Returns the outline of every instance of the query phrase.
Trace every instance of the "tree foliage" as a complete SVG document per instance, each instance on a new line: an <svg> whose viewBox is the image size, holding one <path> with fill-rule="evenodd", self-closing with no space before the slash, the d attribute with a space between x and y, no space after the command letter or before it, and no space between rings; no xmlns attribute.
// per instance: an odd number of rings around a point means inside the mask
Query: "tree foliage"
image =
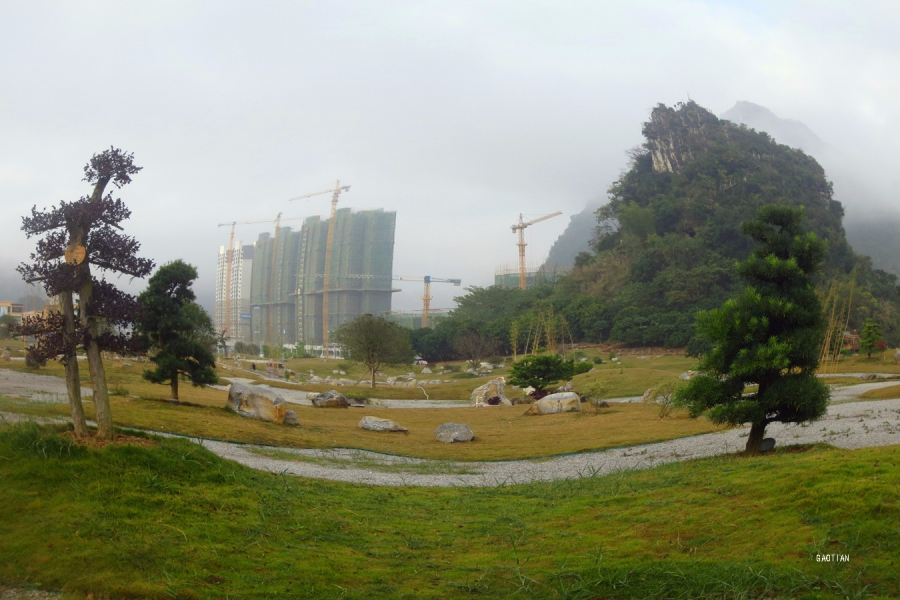
<svg viewBox="0 0 900 600"><path fill-rule="evenodd" d="M554 383L571 378L575 372L575 366L574 361L564 359L558 355L543 354L527 356L511 365L511 376L509 382L514 385L521 387L531 387L535 388L534 397L540 398L546 395L546 388Z"/></svg>
<svg viewBox="0 0 900 600"><path fill-rule="evenodd" d="M19 330L19 334L36 336L38 342L32 351L36 360L59 359L65 364L68 394L76 435L85 436L87 432L81 401L76 349L83 346L89 364L99 437L113 437L112 421L101 351L127 353L135 350L131 327L137 316L138 306L134 297L121 291L102 277L106 272L142 278L153 269L153 260L138 257L139 242L123 233L120 223L130 217L131 212L123 202L105 191L109 182L119 188L131 182L131 177L142 169L133 164L133 156L114 147L93 156L84 169L84 180L93 186L92 194L71 202L61 201L57 207L39 210L33 206L30 216L23 217L23 230L28 237L40 237L29 263L23 263L16 269L28 283L40 282L48 296L59 296L61 312L24 318ZM67 248L73 257L84 251L83 259L66 260Z"/></svg>
<svg viewBox="0 0 900 600"><path fill-rule="evenodd" d="M878 348L878 342L881 341L882 333L880 325L872 318L868 318L865 323L860 333L859 351L863 353L867 354L867 358L871 358L871 354Z"/></svg>
<svg viewBox="0 0 900 600"><path fill-rule="evenodd" d="M375 377L378 370L383 366L395 364L410 364L413 360L413 352L408 331L402 327L381 317L365 314L341 326L336 333L336 339L343 347L349 359L365 365L371 375L371 387L375 388Z"/></svg>
<svg viewBox="0 0 900 600"><path fill-rule="evenodd" d="M143 377L154 383L169 383L173 399L178 400L179 375L187 377L195 387L217 383L213 350L218 340L209 315L196 303L192 285L197 276L196 268L180 260L161 266L149 280L147 289L139 295L138 300L142 309L142 316L138 326L144 346L152 353L151 359L156 366L154 370L144 370Z"/></svg>
<svg viewBox="0 0 900 600"><path fill-rule="evenodd" d="M582 258L569 277L580 293L605 298L607 328L603 333L611 339L634 345L686 346L694 335L694 313L716 307L741 289L734 265L752 250L752 240L741 234L740 224L754 218L759 207L771 203L805 208L808 228L829 245L823 260L823 281L847 280L856 266L860 284L877 298L876 310L882 322L897 322L900 311L896 277L871 268L871 260L854 255L847 243L842 223L843 211L820 164L803 152L776 143L769 135L721 120L691 101L672 108L659 105L643 128L645 143L631 153L631 167L609 188L609 201L597 213L598 222L604 225L593 243L594 255ZM864 315L853 314L850 326L861 327ZM900 341L900 328L889 332Z"/></svg>
<svg viewBox="0 0 900 600"><path fill-rule="evenodd" d="M748 258L737 266L746 287L736 297L725 302L720 308L700 313L697 318L699 331L713 346L700 361L700 374L678 392L678 401L695 416L705 413L715 422L738 425L751 423L751 430L746 447L748 453L758 452L767 424L774 422L802 422L816 419L825 413L830 390L815 375L824 338L825 325L820 302L810 281L825 254L825 245L815 234L804 232L801 223L804 211L781 205L766 205L759 210L757 219L744 224L743 231L759 244ZM757 391L745 395L745 387L757 385Z"/></svg>
<svg viewBox="0 0 900 600"><path fill-rule="evenodd" d="M12 332L18 324L18 320L13 316L9 314L0 315L0 339L6 339L12 336Z"/></svg>

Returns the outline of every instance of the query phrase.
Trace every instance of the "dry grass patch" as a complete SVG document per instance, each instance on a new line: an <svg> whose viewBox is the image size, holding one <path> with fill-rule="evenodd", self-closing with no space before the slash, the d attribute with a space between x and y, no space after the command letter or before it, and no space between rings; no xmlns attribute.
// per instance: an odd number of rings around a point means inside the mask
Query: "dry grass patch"
<svg viewBox="0 0 900 600"><path fill-rule="evenodd" d="M860 395L860 399L873 400L883 400L900 398L900 384L896 385L870 390Z"/></svg>
<svg viewBox="0 0 900 600"><path fill-rule="evenodd" d="M226 395L220 391L218 402L207 405L179 405L127 397L111 397L115 425L209 438L297 448L356 448L422 458L474 461L534 458L640 444L723 430L705 419L692 419L680 410L667 419L659 419L657 407L639 403L614 404L608 408L596 410L588 407L581 413L535 416L524 416L527 406L438 409L395 409L372 407L345 409L326 409L297 405L291 406L298 416L300 427L287 427L240 417L223 409ZM475 431L476 441L464 444L445 444L435 440L433 431L445 422L465 423ZM0 404L0 408L37 415L66 417L67 405L44 405L6 400ZM364 431L358 428L359 420L366 415L392 419L410 430L407 434ZM93 417L93 404L87 403L85 408L89 418Z"/></svg>

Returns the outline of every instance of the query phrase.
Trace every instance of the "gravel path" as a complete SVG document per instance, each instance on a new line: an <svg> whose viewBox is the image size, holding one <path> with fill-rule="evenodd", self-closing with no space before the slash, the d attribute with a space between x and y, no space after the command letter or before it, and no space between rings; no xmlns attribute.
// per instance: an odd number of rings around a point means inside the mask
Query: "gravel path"
<svg viewBox="0 0 900 600"><path fill-rule="evenodd" d="M670 462L737 452L743 449L749 429L743 428L719 433L705 434L657 443L542 459L487 462L459 462L418 459L347 449L321 450L276 449L193 438L189 438L220 456L255 469L298 476L381 486L427 486L432 487L509 485L538 481L549 481L601 475L623 470L648 468ZM825 417L811 424L801 425L771 424L766 435L775 438L779 446L823 442L842 448L857 448L900 444L900 400L852 401L867 390L898 384L894 381L869 383L833 389L832 402ZM18 415L0 413L0 420L15 421ZM274 450L278 452L279 458L261 455ZM8 394L0 377L0 394ZM294 455L296 459L284 460L284 454ZM43 386L47 381L33 381Z"/></svg>

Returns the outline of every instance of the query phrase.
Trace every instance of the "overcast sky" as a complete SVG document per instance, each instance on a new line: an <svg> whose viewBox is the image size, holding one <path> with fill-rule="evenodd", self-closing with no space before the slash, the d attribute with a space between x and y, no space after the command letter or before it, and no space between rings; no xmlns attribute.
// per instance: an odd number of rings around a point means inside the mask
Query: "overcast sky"
<svg viewBox="0 0 900 600"><path fill-rule="evenodd" d="M48 206L89 193L81 168L91 155L113 145L132 152L143 171L119 194L134 211L125 229L142 243L142 254L162 263L181 258L199 267L199 299L211 309L217 249L228 242L227 221L328 214L329 195L292 203L288 198L332 187L336 179L352 186L339 205L356 209L396 209L395 275L462 278L464 285L490 286L496 268L517 263L516 237L509 229L521 212L532 218L559 210L565 214L525 230L529 262L538 265L574 213L601 196L626 164L625 150L641 142L640 129L653 105L692 99L719 115L741 99L764 105L781 117L802 120L827 143L880 168L896 181L900 131L900 2L605 1L348 1L234 2L222 1L59 2L0 0L0 195L4 213L0 229L0 299L16 299L24 292L13 269L34 247L18 228L31 205ZM399 282L394 309L421 309L421 285ZM449 307L463 289L434 284L432 307ZM249 244L266 226L244 226L236 236ZM143 281L125 287L138 293Z"/></svg>

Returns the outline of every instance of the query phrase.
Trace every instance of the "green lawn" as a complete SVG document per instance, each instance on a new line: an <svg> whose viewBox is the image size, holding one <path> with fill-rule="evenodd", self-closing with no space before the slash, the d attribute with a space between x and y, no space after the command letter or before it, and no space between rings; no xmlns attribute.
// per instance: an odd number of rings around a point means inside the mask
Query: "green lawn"
<svg viewBox="0 0 900 600"><path fill-rule="evenodd" d="M269 597L542 598L671 597L696 598L855 597L872 594L890 598L900 595L900 502L900 451L895 447L847 451L820 446L779 451L762 457L728 457L687 462L591 479L482 489L380 488L260 473L223 460L185 440L164 440L152 448L124 446L96 450L77 447L32 425L0 427L0 584L63 590L73 597L156 598L265 598ZM849 555L849 563L817 563L816 555Z"/></svg>

